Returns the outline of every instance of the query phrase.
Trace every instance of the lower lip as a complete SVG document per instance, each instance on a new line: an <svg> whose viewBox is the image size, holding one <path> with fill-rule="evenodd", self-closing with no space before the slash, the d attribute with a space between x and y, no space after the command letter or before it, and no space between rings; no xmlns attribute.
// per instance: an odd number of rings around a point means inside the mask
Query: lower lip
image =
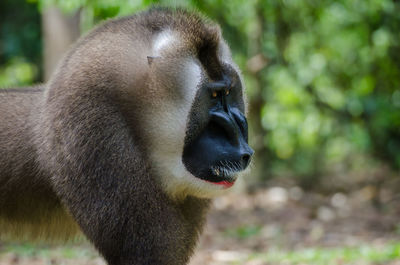
<svg viewBox="0 0 400 265"><path fill-rule="evenodd" d="M217 185L223 186L225 188L229 188L233 186L234 184L234 182L225 181L215 182L207 181L207 182Z"/></svg>

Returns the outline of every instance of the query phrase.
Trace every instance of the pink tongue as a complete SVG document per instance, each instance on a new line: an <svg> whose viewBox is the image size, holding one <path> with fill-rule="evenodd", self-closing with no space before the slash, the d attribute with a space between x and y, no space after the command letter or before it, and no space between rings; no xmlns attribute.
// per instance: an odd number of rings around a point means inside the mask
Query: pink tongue
<svg viewBox="0 0 400 265"><path fill-rule="evenodd" d="M226 188L228 188L234 185L234 182L222 181L220 182L211 182L217 185L221 185L225 187Z"/></svg>

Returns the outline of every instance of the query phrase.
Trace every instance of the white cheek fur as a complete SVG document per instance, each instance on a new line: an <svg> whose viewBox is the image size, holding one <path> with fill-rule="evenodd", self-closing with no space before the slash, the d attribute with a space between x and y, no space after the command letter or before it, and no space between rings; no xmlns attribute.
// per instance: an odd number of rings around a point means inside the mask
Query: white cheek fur
<svg viewBox="0 0 400 265"><path fill-rule="evenodd" d="M165 191L170 197L178 199L183 198L189 195L206 198L214 197L228 190L223 187L205 181L195 177L187 170L182 161L184 142L186 133L187 119L200 84L202 80L203 71L198 62L193 57L188 57L182 64L184 69L179 77L182 91L184 91L182 100L178 106L167 102L164 106L160 108L163 111L152 117L152 121L149 125L152 135L152 149L151 158L153 162L153 168L160 177L160 183ZM165 30L156 37L153 43L153 50L154 56L159 56L166 49L180 41L170 30ZM220 48L219 55L221 60L229 64L232 62L229 50L226 44L222 44Z"/></svg>
<svg viewBox="0 0 400 265"><path fill-rule="evenodd" d="M188 195L193 195L199 197L213 197L220 194L226 190L222 187L197 178L190 173L183 164L182 159L185 135L186 135L187 118L190 111L198 89L202 79L202 69L193 58L188 58L184 64L185 71L181 74L181 82L184 93L183 99L179 105L168 104L152 123L153 137L153 151L151 157L153 163L153 167L161 178L160 183L169 196L177 199L186 197Z"/></svg>

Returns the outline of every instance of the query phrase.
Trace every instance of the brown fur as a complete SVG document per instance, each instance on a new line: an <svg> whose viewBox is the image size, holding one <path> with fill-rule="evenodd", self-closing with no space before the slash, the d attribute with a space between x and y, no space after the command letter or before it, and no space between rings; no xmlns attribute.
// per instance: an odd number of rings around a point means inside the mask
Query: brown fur
<svg viewBox="0 0 400 265"><path fill-rule="evenodd" d="M180 10L176 11L154 9L137 15L108 22L79 41L67 55L48 84L18 91L12 90L0 91L0 237L19 236L25 238L66 238L75 234L78 229L76 223L110 264L163 264L178 265L187 263L202 228L209 200L187 196L174 201L162 190L149 158L148 140L152 132L142 125L165 104L179 104L180 91L173 91L180 66L176 56L192 55L200 61L202 66L211 78L217 78L220 74L220 63L217 58L217 48L220 41L219 28L197 16ZM159 62L153 62L150 67L146 56L152 56L150 48L153 35L167 28L180 32L183 41ZM171 72L164 72L165 77L153 76L157 71L153 64L168 65Z"/></svg>
<svg viewBox="0 0 400 265"><path fill-rule="evenodd" d="M9 237L26 239L39 238L48 235L61 239L66 239L78 231L77 227L69 216L65 214L57 197L49 186L49 181L39 167L37 154L32 138L32 128L37 118L37 105L43 93L40 87L1 91L0 96L0 177L0 234L2 239Z"/></svg>

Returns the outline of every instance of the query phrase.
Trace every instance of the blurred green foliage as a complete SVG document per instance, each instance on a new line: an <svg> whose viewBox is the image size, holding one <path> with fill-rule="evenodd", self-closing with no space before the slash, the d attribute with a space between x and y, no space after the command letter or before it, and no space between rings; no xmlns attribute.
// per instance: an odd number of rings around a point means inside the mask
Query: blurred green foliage
<svg viewBox="0 0 400 265"><path fill-rule="evenodd" d="M251 238L251 237L259 235L262 229L262 227L261 226L251 225L244 225L246 226L235 227L237 228L228 229L224 234L229 237L232 237L244 240Z"/></svg>
<svg viewBox="0 0 400 265"><path fill-rule="evenodd" d="M40 67L42 59L42 48L40 22L40 14L35 4L29 3L24 0L2 0L0 3L0 87L8 87L20 85L26 85L39 80L41 68Z"/></svg>
<svg viewBox="0 0 400 265"><path fill-rule="evenodd" d="M35 79L37 70L36 66L34 64L27 62L24 58L16 57L11 59L4 65L0 67L0 82L1 86L7 87L11 87L17 85L24 85L31 84L34 79Z"/></svg>
<svg viewBox="0 0 400 265"><path fill-rule="evenodd" d="M258 157L257 166L261 179L277 176L295 176L305 185L313 185L323 176L340 168L345 171L363 168L375 161L387 164L397 170L400 165L400 2L392 0L284 0L280 1L242 0L223 1L219 0L166 1L84 0L27 0L31 4L37 4L40 10L54 4L69 13L81 9L82 31L86 31L101 19L129 14L145 8L154 3L170 6L182 6L198 10L221 24L225 37L233 50L234 58L243 71L251 108L250 112L251 138ZM15 6L14 0L2 1L1 14L9 16L1 24L0 81L1 85L15 82L6 79L28 80L25 76L35 76L36 69L27 70L26 65L17 65L21 63L40 61L34 56L40 56L37 19L30 14L20 14L16 16L2 7ZM22 25L17 21L20 16L31 21ZM5 48L9 46L21 52L15 53ZM26 59L8 59L14 56L21 56ZM24 78L18 79L18 73L24 72ZM15 67L20 70L6 70ZM26 45L19 48L18 43Z"/></svg>
<svg viewBox="0 0 400 265"><path fill-rule="evenodd" d="M250 98L252 125L252 133L262 166L261 177L287 175L299 177L304 185L312 185L329 172L342 167L345 171L367 167L372 159L389 164L397 170L400 166L400 2L390 0L365 0L317 1L313 0L257 1L208 1L198 1L196 6L222 24L226 37L234 50L235 58L244 72Z"/></svg>

